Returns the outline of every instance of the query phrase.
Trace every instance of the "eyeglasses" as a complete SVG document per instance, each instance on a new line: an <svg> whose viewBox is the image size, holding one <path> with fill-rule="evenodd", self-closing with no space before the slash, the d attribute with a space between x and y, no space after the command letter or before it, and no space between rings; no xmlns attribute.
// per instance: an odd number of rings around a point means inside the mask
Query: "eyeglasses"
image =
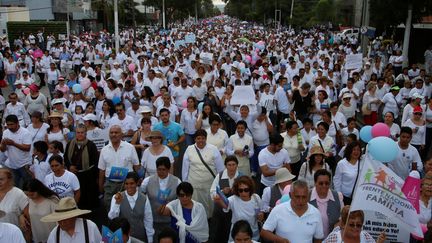
<svg viewBox="0 0 432 243"><path fill-rule="evenodd" d="M322 185L329 186L330 184L330 182L319 182L318 185Z"/></svg>
<svg viewBox="0 0 432 243"><path fill-rule="evenodd" d="M363 225L361 224L356 224L352 223L348 225L352 228L362 228Z"/></svg>
<svg viewBox="0 0 432 243"><path fill-rule="evenodd" d="M246 193L250 192L250 188L240 188L237 190L239 194L240 193L246 192Z"/></svg>

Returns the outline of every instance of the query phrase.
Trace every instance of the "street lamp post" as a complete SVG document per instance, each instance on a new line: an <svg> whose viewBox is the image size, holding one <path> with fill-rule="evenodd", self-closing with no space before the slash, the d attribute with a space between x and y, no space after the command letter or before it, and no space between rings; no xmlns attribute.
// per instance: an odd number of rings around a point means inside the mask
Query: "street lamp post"
<svg viewBox="0 0 432 243"><path fill-rule="evenodd" d="M166 29L166 25L165 14L165 0L162 0L162 14L163 28Z"/></svg>
<svg viewBox="0 0 432 243"><path fill-rule="evenodd" d="M115 41L115 45L116 53L120 52L119 51L119 34L118 17L118 0L114 0L114 21L115 37L114 35Z"/></svg>

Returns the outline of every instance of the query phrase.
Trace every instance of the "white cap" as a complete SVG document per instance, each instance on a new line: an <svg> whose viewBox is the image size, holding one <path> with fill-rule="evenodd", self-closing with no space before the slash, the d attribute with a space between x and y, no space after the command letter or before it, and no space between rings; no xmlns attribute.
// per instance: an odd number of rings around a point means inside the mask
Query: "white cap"
<svg viewBox="0 0 432 243"><path fill-rule="evenodd" d="M85 115L82 119L85 121L97 121L97 119L96 115L92 114L89 114Z"/></svg>
<svg viewBox="0 0 432 243"><path fill-rule="evenodd" d="M140 106L139 113L151 113L152 111L150 107L146 106L142 106L141 108Z"/></svg>
<svg viewBox="0 0 432 243"><path fill-rule="evenodd" d="M178 68L177 71L178 72L184 73L183 69L182 68Z"/></svg>
<svg viewBox="0 0 432 243"><path fill-rule="evenodd" d="M52 105L61 104L59 103L63 104L63 100L61 99L53 99L52 101Z"/></svg>
<svg viewBox="0 0 432 243"><path fill-rule="evenodd" d="M343 99L348 98L352 98L353 95L350 93L345 93L342 98Z"/></svg>

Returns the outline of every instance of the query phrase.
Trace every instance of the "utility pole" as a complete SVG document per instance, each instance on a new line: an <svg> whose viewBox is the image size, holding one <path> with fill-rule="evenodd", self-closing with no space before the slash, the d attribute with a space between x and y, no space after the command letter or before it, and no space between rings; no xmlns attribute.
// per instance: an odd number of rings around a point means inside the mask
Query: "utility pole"
<svg viewBox="0 0 432 243"><path fill-rule="evenodd" d="M409 2L408 10L408 14L407 19L405 24L405 28L403 45L403 49L402 53L403 57L403 67L407 67L409 65L408 54L409 50L410 34L411 30L412 14L412 10L413 6L411 2Z"/></svg>
<svg viewBox="0 0 432 243"><path fill-rule="evenodd" d="M294 2L296 0L292 0L291 4L290 17L289 27L289 31L291 31L292 21L293 12Z"/></svg>
<svg viewBox="0 0 432 243"><path fill-rule="evenodd" d="M162 17L163 25L163 29L166 29L166 25L165 14L165 0L162 0Z"/></svg>
<svg viewBox="0 0 432 243"><path fill-rule="evenodd" d="M362 25L361 25L359 30L360 30L361 30L361 27L368 27L369 25L369 0L363 0L363 4L362 11L363 11L362 16ZM362 34L361 37L361 48L363 56L364 57L366 57L368 54L368 46L369 38L364 34ZM358 32L360 33L362 31L360 31Z"/></svg>
<svg viewBox="0 0 432 243"><path fill-rule="evenodd" d="M119 53L119 35L118 12L118 0L114 0L114 21L115 37L115 47L116 53Z"/></svg>
<svg viewBox="0 0 432 243"><path fill-rule="evenodd" d="M67 32L67 38L69 41L70 33L70 21L69 10L69 6L70 4L68 0L67 2L67 6L66 4L67 12L67 20L66 24Z"/></svg>

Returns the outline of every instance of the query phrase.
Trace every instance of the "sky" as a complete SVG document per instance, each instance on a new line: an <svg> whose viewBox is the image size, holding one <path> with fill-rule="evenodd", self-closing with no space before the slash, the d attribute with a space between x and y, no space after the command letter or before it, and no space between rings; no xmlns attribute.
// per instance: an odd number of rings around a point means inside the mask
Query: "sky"
<svg viewBox="0 0 432 243"><path fill-rule="evenodd" d="M217 5L221 4L223 4L225 3L221 0L213 0L213 4Z"/></svg>

